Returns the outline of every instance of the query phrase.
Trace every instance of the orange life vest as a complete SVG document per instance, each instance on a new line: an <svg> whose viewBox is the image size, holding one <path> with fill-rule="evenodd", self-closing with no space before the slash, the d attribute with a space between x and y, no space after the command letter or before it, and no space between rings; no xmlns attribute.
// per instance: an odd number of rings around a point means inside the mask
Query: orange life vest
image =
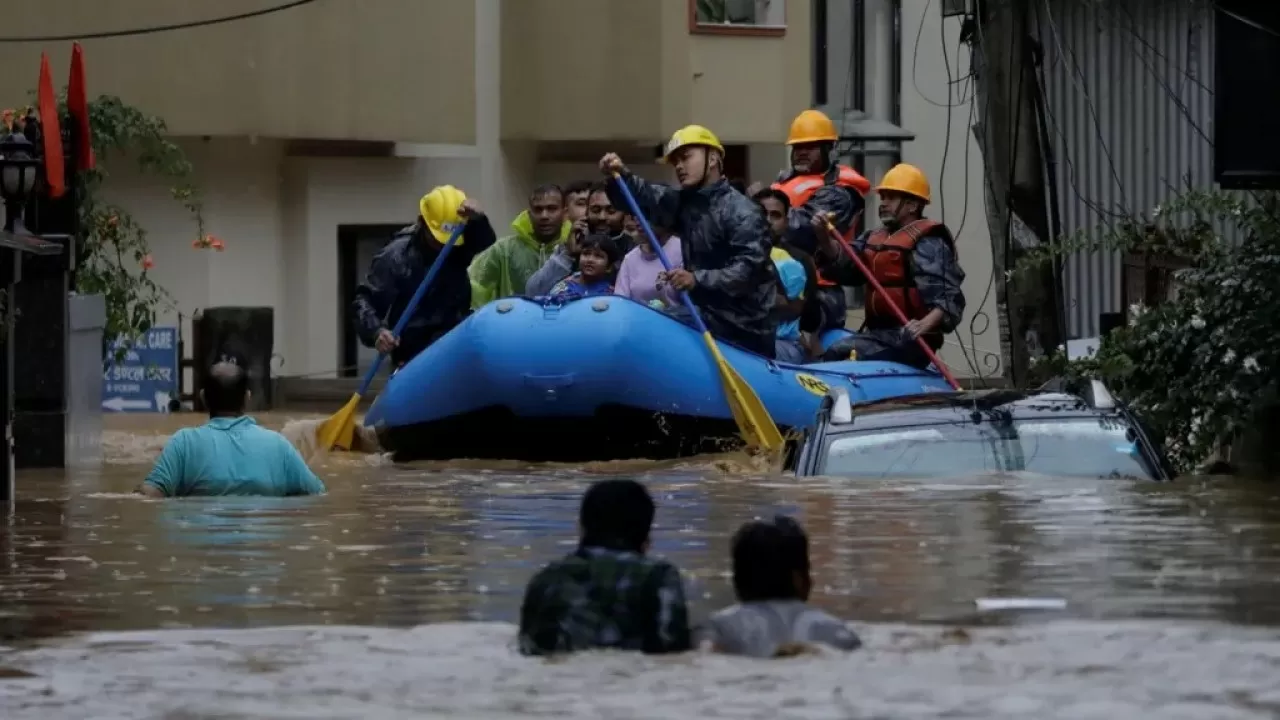
<svg viewBox="0 0 1280 720"><path fill-rule="evenodd" d="M805 204L818 189L829 184L850 188L860 196L864 196L870 189L870 182L853 169L845 165L836 165L833 178L832 173L801 175L795 175L785 181L774 183L772 187L781 191L789 197L791 207L799 207Z"/></svg>
<svg viewBox="0 0 1280 720"><path fill-rule="evenodd" d="M829 184L849 188L861 197L871 190L871 186L868 180L849 166L838 165L833 168L836 173L829 172L819 175L796 175L783 182L773 183L772 188L782 191L789 199L791 208L802 207L818 189ZM856 220L842 239L848 245L857 234L858 224ZM817 280L819 286L832 287L838 284L823 277L819 270Z"/></svg>
<svg viewBox="0 0 1280 720"><path fill-rule="evenodd" d="M928 219L919 219L890 234L884 227L873 231L868 237L861 256L872 275L884 289L886 297L869 287L865 309L868 326L896 326L900 323L892 309L890 301L900 308L909 320L923 319L928 312L912 277L912 255L920 238L930 234L940 234L950 245L954 243L948 230L939 222Z"/></svg>

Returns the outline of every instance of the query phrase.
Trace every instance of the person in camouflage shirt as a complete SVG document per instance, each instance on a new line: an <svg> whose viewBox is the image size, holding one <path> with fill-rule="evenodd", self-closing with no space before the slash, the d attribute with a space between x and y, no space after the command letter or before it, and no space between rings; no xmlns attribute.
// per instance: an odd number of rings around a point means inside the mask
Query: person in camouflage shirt
<svg viewBox="0 0 1280 720"><path fill-rule="evenodd" d="M669 562L645 557L656 506L644 486L634 480L608 480L595 483L584 496L580 511L581 541L576 551L546 566L534 576L527 587L520 614L519 651L526 655L545 655L603 648L656 653L677 653L692 648L685 595L679 571Z"/></svg>

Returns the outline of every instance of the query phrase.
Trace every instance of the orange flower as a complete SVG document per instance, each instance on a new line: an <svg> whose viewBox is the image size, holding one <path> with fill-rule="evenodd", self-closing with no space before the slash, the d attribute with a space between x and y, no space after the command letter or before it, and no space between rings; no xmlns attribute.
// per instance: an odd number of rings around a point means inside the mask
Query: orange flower
<svg viewBox="0 0 1280 720"><path fill-rule="evenodd" d="M107 226L114 227L118 225L119 220L118 216L113 214L107 218Z"/></svg>
<svg viewBox="0 0 1280 720"><path fill-rule="evenodd" d="M141 265L144 271L151 270L154 266L154 261L151 255L149 254L143 257L141 261Z"/></svg>
<svg viewBox="0 0 1280 720"><path fill-rule="evenodd" d="M193 240L192 247L196 249L206 249L211 248L219 252L225 250L225 245L222 240L210 234Z"/></svg>

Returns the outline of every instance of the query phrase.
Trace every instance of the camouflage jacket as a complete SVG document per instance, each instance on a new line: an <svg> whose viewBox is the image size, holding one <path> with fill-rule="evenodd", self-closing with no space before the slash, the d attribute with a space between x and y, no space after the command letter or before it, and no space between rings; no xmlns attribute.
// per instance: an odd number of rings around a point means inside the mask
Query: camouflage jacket
<svg viewBox="0 0 1280 720"><path fill-rule="evenodd" d="M545 655L603 648L659 653L681 652L691 648L691 640L685 596L679 572L672 564L635 553L592 547L583 547L538 571L527 587L520 614L519 649L525 655Z"/></svg>

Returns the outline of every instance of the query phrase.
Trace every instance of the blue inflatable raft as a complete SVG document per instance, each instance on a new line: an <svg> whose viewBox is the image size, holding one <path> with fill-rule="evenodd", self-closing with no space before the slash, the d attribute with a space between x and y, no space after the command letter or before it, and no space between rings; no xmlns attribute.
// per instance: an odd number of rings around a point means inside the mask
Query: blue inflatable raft
<svg viewBox="0 0 1280 720"><path fill-rule="evenodd" d="M656 310L621 296L583 298L565 303L539 299L505 298L486 305L396 373L367 413L364 423L377 429L381 444L400 460L423 459L482 458L576 462L605 459L678 457L731 448L738 438L716 368L699 333ZM810 425L829 386L844 386L856 402L951 389L941 376L894 363L853 361L800 365L774 362L726 343L720 343L725 358L752 387L782 430Z"/></svg>

